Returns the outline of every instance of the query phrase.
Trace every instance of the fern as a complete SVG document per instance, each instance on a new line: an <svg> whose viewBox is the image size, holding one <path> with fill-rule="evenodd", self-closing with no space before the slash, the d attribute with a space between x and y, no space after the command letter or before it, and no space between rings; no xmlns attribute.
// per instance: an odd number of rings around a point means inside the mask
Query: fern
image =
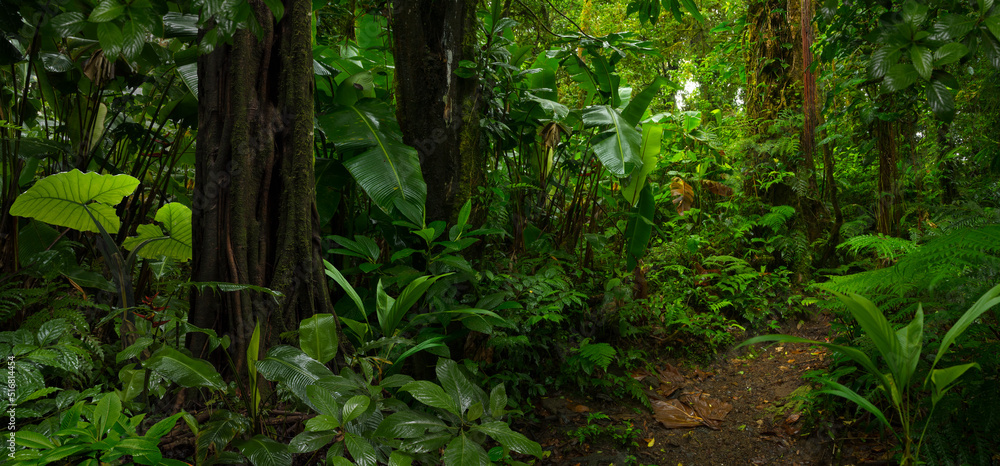
<svg viewBox="0 0 1000 466"><path fill-rule="evenodd" d="M280 298L284 295L277 291L264 287L246 284L238 284L226 282L186 282L178 286L189 286L195 288L199 293L203 293L207 290L217 292L253 291L270 295L276 298Z"/></svg>
<svg viewBox="0 0 1000 466"><path fill-rule="evenodd" d="M893 262L899 257L913 251L917 248L916 244L910 241L904 239L884 235L880 233L876 235L862 235L853 237L846 240L841 244L837 246L838 249L849 248L852 253L856 254L873 252L879 259L886 260Z"/></svg>
<svg viewBox="0 0 1000 466"><path fill-rule="evenodd" d="M24 321L21 327L32 332L37 331L45 322L55 319L64 319L75 327L80 334L87 334L89 330L86 313L87 310L101 310L109 312L110 308L106 305L98 304L88 300L68 296L48 301L45 309L34 313Z"/></svg>
<svg viewBox="0 0 1000 466"><path fill-rule="evenodd" d="M780 206L773 206L768 214L762 216L757 222L760 225L766 226L776 232L791 218L795 215L795 207L782 205Z"/></svg>
<svg viewBox="0 0 1000 466"><path fill-rule="evenodd" d="M1000 223L978 228L963 228L933 239L906 254L892 267L845 276L832 278L826 287L835 291L872 295L887 294L902 296L915 289L932 289L944 279L965 276L972 272L981 272L983 268L996 269L1000 264Z"/></svg>
<svg viewBox="0 0 1000 466"><path fill-rule="evenodd" d="M595 366L605 371L613 360L617 353L614 347L607 343L588 344L581 345L580 352L581 356Z"/></svg>

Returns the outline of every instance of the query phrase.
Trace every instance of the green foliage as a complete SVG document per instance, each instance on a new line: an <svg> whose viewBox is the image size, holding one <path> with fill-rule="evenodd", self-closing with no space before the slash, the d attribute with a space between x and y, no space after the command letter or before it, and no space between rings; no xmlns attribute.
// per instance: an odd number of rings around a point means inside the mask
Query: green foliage
<svg viewBox="0 0 1000 466"><path fill-rule="evenodd" d="M127 455L135 464L150 465L185 465L182 461L163 458L158 446L160 439L170 432L182 412L161 420L147 430L144 435L137 434L137 430L145 417L145 413L129 417L123 409L121 401L116 393L106 393L95 404L78 402L59 416L59 431L49 436L26 428L19 429L16 435L16 445L25 448L12 455L17 464L34 465L50 464L57 461L94 466L118 461Z"/></svg>
<svg viewBox="0 0 1000 466"><path fill-rule="evenodd" d="M82 173L78 169L45 177L38 181L27 191L18 197L11 207L11 215L34 218L54 225L67 227L82 231L99 232L99 226L111 233L117 233L120 227L120 220L113 207L122 201L124 197L133 193L139 184L139 180L127 175L102 175L94 172Z"/></svg>
<svg viewBox="0 0 1000 466"><path fill-rule="evenodd" d="M767 341L808 343L823 346L847 356L875 377L880 387L886 392L902 426L902 432L896 431L882 410L850 388L832 381L823 392L843 397L857 404L874 415L904 443L902 464L914 464L919 458L920 449L930 422L925 422L923 432L916 433L916 421L921 412L918 394L912 391L914 383L920 379L918 365L922 357L924 324L922 307L918 306L915 318L906 326L895 331L882 312L866 299L858 295L839 295L840 300L844 303L867 337L871 339L889 372L885 373L863 352L853 347L820 342L784 335L767 335L746 340L741 346ZM932 408L927 418L931 417L939 402L949 390L961 384L958 380L968 369L980 366L975 363L965 363L941 369L935 367L962 333L985 312L1000 302L1000 284L985 294L955 322L943 338L929 369L924 374L920 388L931 400Z"/></svg>

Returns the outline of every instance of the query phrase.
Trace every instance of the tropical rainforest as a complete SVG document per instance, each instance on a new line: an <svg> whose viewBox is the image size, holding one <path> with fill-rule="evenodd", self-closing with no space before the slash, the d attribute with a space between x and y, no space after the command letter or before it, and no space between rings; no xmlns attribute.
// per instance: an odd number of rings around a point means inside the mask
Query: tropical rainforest
<svg viewBox="0 0 1000 466"><path fill-rule="evenodd" d="M998 464L1000 456L1000 5L980 0L0 0L0 346L7 406L4 464L123 465L245 464L262 465L707 464Z"/></svg>

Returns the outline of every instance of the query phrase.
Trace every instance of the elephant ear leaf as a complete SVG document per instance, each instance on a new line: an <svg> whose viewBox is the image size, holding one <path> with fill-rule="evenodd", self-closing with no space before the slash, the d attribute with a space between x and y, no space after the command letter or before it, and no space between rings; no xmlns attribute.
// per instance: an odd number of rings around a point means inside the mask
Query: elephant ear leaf
<svg viewBox="0 0 1000 466"><path fill-rule="evenodd" d="M11 215L29 217L50 224L75 229L80 231L99 232L95 220L109 233L117 233L120 227L120 221L113 207L122 201L124 197L133 193L139 185L139 179L126 175L109 175L92 172L83 173L75 169L68 172L58 173L41 179L16 199L10 210Z"/></svg>
<svg viewBox="0 0 1000 466"><path fill-rule="evenodd" d="M192 258L192 229L191 225L192 213L188 207L178 203L169 203L160 208L154 219L162 225L171 234L167 237L157 225L140 225L137 229L137 235L126 239L122 246L129 250L135 250L137 255L144 258L156 258L162 256L181 262L186 262Z"/></svg>

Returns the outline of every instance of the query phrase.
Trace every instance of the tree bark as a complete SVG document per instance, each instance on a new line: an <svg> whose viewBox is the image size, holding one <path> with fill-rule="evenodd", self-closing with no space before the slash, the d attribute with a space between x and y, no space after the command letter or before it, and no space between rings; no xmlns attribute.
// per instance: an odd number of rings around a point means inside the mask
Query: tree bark
<svg viewBox="0 0 1000 466"><path fill-rule="evenodd" d="M397 86L397 117L405 143L418 149L422 172L427 185L426 217L428 221L436 220L453 221L462 205L474 194L474 188L482 183L484 159L479 148L480 129L479 125L480 111L478 77L462 78L454 74L462 60L475 61L477 0L393 0L392 23Z"/></svg>
<svg viewBox="0 0 1000 466"><path fill-rule="evenodd" d="M285 16L277 23L266 6L259 0L249 2L263 25L263 39L246 30L238 31L229 46L220 43L214 51L199 58L199 123L196 158L196 187L193 199L194 258L192 276L195 282L217 281L266 287L283 294L279 299L253 292L192 293L189 321L196 326L213 329L232 338L231 350L238 372L244 371L246 348L256 322L262 323L262 342L274 341L281 332L297 329L299 321L316 313L332 313L332 308L322 262L313 168L313 78L311 46L311 2L307 0L285 0ZM206 337L194 333L188 344L194 355L204 355Z"/></svg>
<svg viewBox="0 0 1000 466"><path fill-rule="evenodd" d="M877 230L884 235L893 235L897 233L901 212L899 206L901 200L897 182L898 178L896 163L898 156L898 135L900 128L898 120L888 121L876 118L873 123L873 133L875 137L879 161L878 170Z"/></svg>

